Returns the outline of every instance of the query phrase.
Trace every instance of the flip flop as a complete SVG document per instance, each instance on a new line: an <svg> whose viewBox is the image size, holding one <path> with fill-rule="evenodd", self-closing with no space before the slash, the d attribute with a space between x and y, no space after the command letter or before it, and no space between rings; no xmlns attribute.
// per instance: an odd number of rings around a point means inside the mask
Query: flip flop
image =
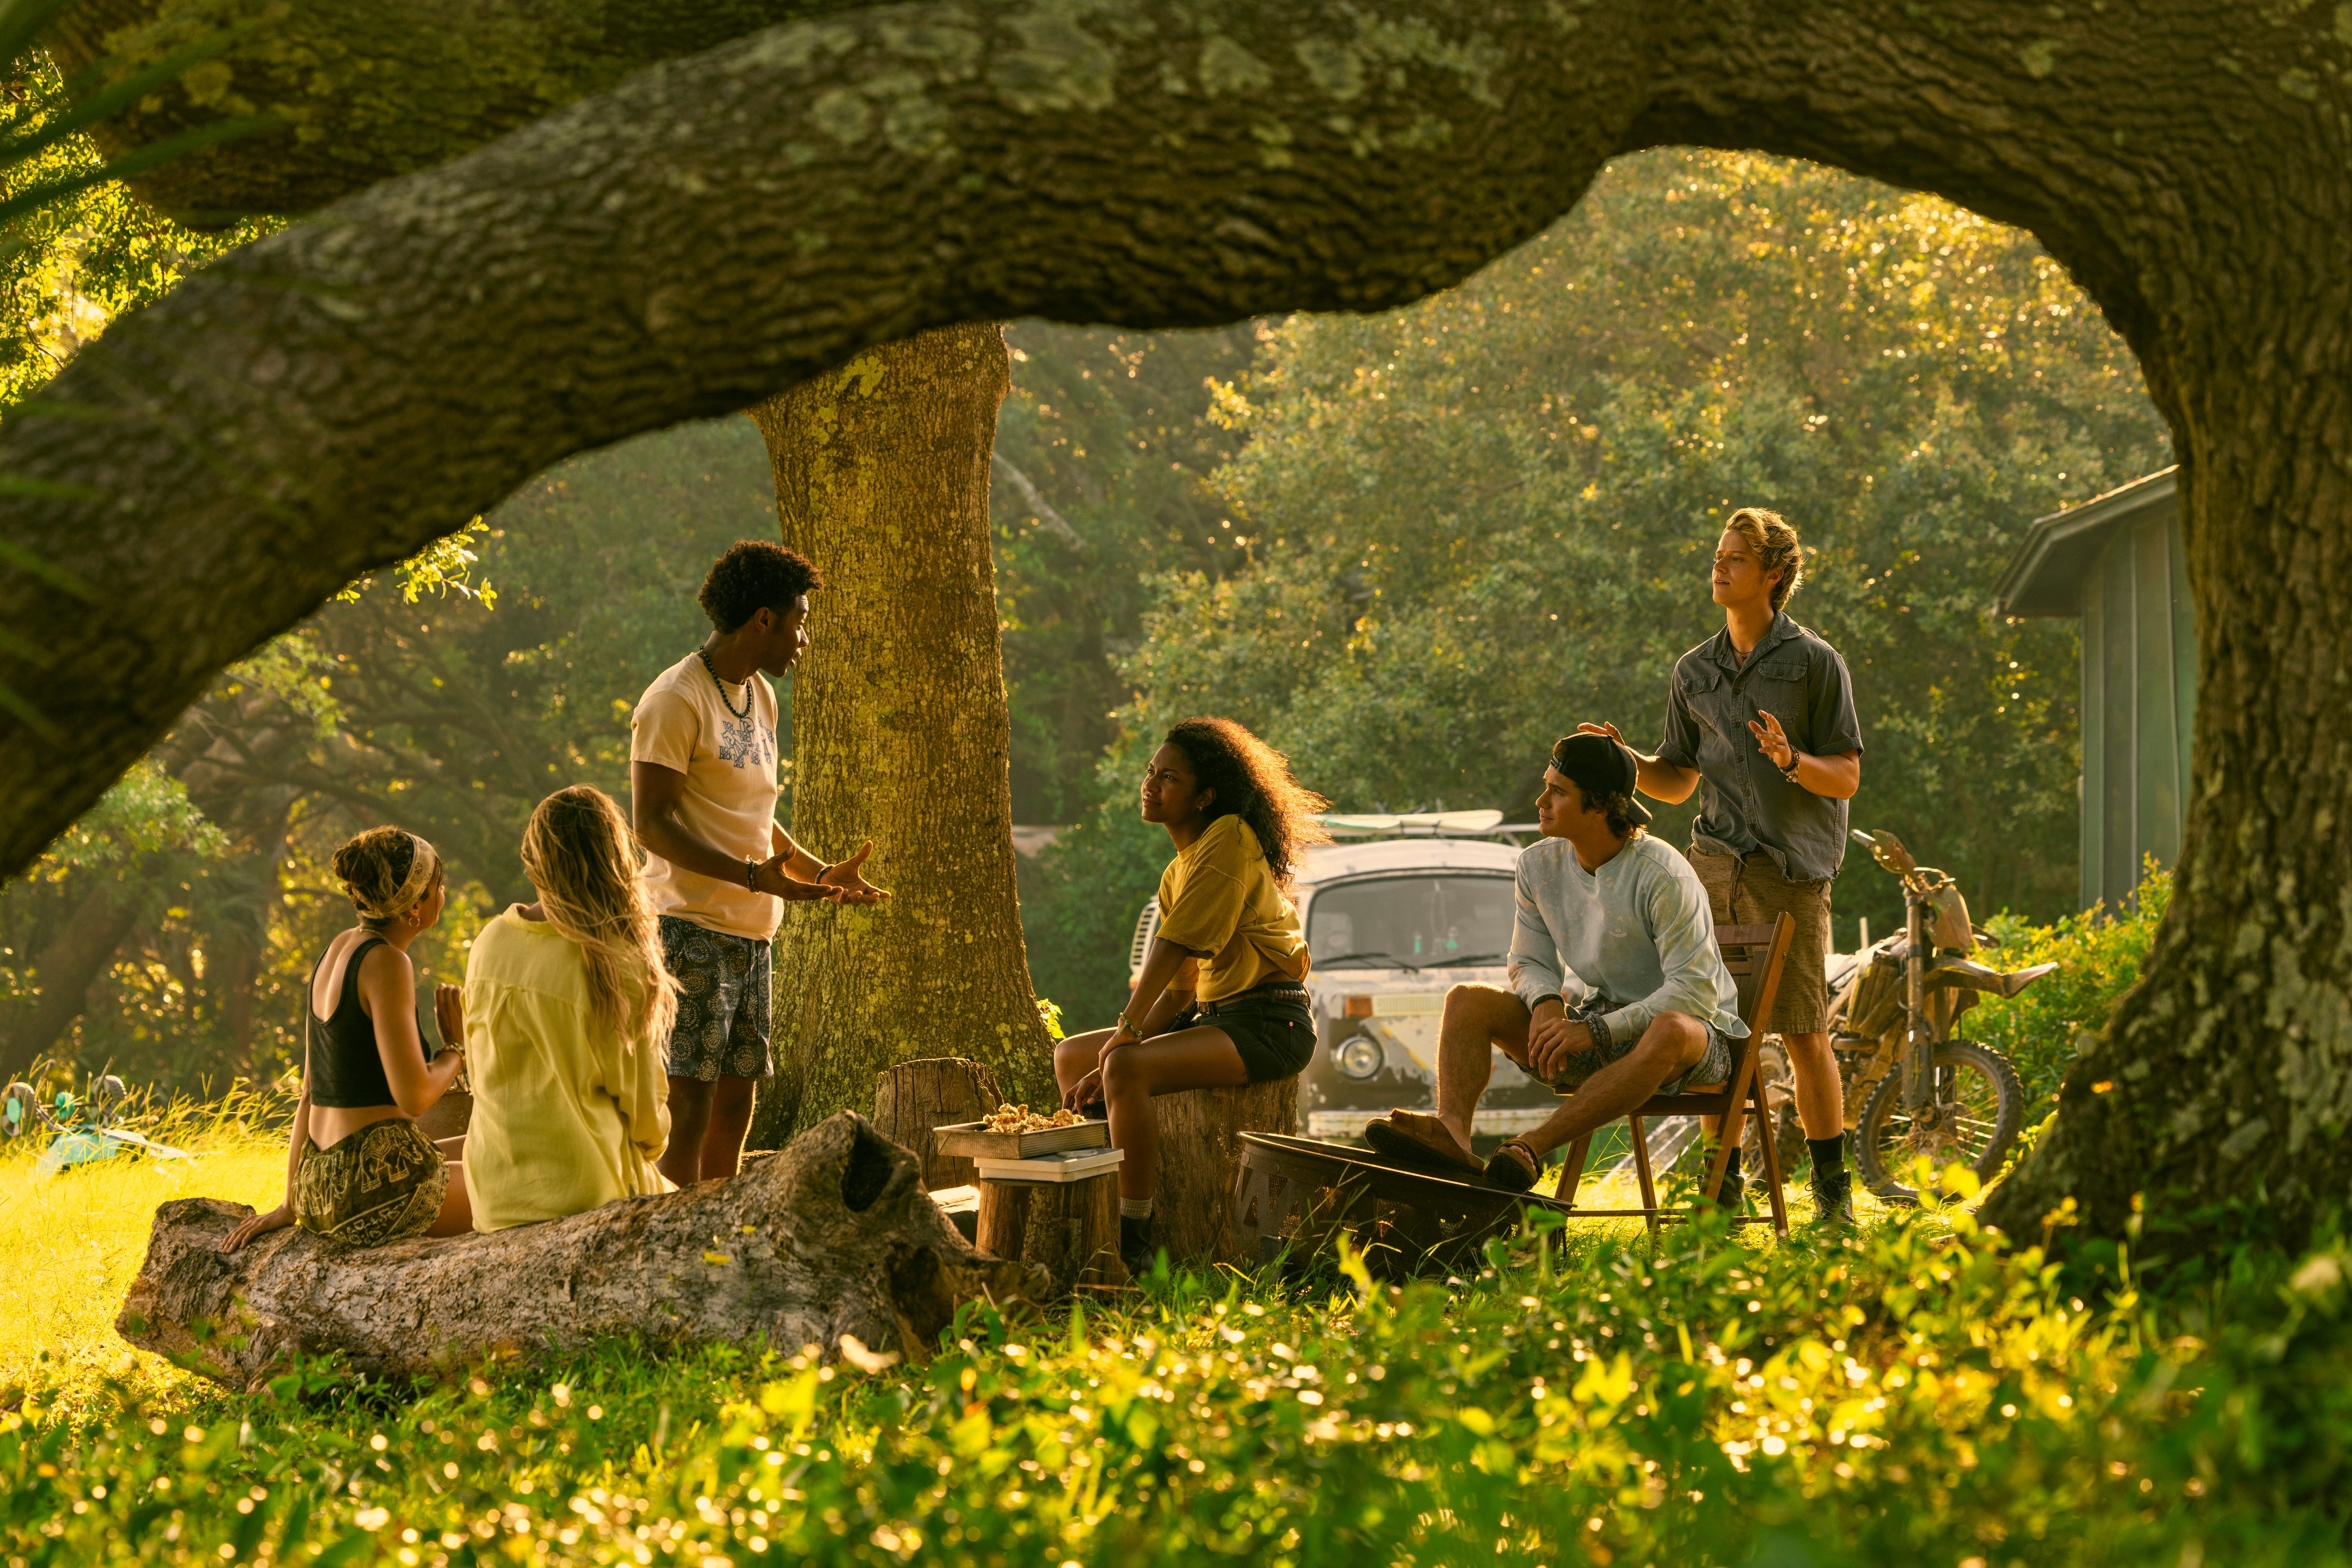
<svg viewBox="0 0 2352 1568"><path fill-rule="evenodd" d="M1543 1162L1519 1137L1506 1139L1484 1166L1485 1176L1492 1185L1517 1192L1529 1192L1539 1178L1543 1169Z"/></svg>
<svg viewBox="0 0 2352 1568"><path fill-rule="evenodd" d="M1436 1119L1424 1113L1394 1112L1369 1122L1365 1130L1366 1141L1375 1152L1393 1159L1453 1176L1484 1176L1486 1167L1473 1155L1462 1154L1451 1133Z"/></svg>

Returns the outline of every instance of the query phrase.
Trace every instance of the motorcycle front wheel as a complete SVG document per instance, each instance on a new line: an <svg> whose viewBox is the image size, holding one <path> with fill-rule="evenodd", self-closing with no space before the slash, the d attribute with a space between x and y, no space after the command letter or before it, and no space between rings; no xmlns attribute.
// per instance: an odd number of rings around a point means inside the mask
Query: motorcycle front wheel
<svg viewBox="0 0 2352 1568"><path fill-rule="evenodd" d="M1888 1202L1914 1203L1918 1190L1909 1184L1916 1160L1925 1155L1937 1173L1957 1163L1972 1170L1981 1183L1992 1179L2021 1130L2025 1092L2013 1067L2001 1053L1972 1042L1954 1039L1937 1047L1934 1059L1934 1100L1918 1116L1903 1105L1903 1072L1899 1064L1874 1086L1859 1119L1854 1137L1856 1160L1866 1186Z"/></svg>

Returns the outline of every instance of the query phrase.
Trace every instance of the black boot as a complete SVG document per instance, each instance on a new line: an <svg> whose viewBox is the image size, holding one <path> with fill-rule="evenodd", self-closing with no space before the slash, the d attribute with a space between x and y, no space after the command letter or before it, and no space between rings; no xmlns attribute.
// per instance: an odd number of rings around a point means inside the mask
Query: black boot
<svg viewBox="0 0 2352 1568"><path fill-rule="evenodd" d="M1843 1163L1843 1135L1832 1140L1809 1141L1813 1158L1811 1186L1816 1208L1815 1226L1822 1228L1852 1229L1856 1224L1852 1188L1852 1174Z"/></svg>
<svg viewBox="0 0 2352 1568"><path fill-rule="evenodd" d="M1727 1213L1737 1215L1745 1212L1745 1184L1740 1149L1733 1149L1729 1153L1716 1203Z"/></svg>
<svg viewBox="0 0 2352 1568"><path fill-rule="evenodd" d="M1131 1278L1139 1279L1150 1274L1156 1260L1156 1250L1150 1240L1150 1216L1122 1216L1119 1221L1119 1251L1121 1259Z"/></svg>

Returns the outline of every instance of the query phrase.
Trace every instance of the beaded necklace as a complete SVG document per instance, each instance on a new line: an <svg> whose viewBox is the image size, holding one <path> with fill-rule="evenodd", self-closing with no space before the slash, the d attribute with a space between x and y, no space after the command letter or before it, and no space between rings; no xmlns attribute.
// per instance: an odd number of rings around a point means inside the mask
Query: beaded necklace
<svg viewBox="0 0 2352 1568"><path fill-rule="evenodd" d="M725 682L719 675L707 649L698 649L697 653L719 691L723 707L735 718L746 721L750 719L755 699L752 688L749 679L744 682L746 700L744 709L739 713L733 707L725 691Z"/></svg>

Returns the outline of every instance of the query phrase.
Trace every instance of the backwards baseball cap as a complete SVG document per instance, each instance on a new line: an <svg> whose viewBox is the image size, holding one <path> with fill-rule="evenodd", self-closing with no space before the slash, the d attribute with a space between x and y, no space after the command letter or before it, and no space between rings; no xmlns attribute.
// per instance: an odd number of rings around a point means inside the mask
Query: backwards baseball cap
<svg viewBox="0 0 2352 1568"><path fill-rule="evenodd" d="M1580 733L1559 738L1551 750L1550 767L1580 787L1591 800L1622 793L1629 800L1628 815L1636 826L1649 822L1651 815L1635 795L1638 773L1636 758L1630 749L1606 734Z"/></svg>

